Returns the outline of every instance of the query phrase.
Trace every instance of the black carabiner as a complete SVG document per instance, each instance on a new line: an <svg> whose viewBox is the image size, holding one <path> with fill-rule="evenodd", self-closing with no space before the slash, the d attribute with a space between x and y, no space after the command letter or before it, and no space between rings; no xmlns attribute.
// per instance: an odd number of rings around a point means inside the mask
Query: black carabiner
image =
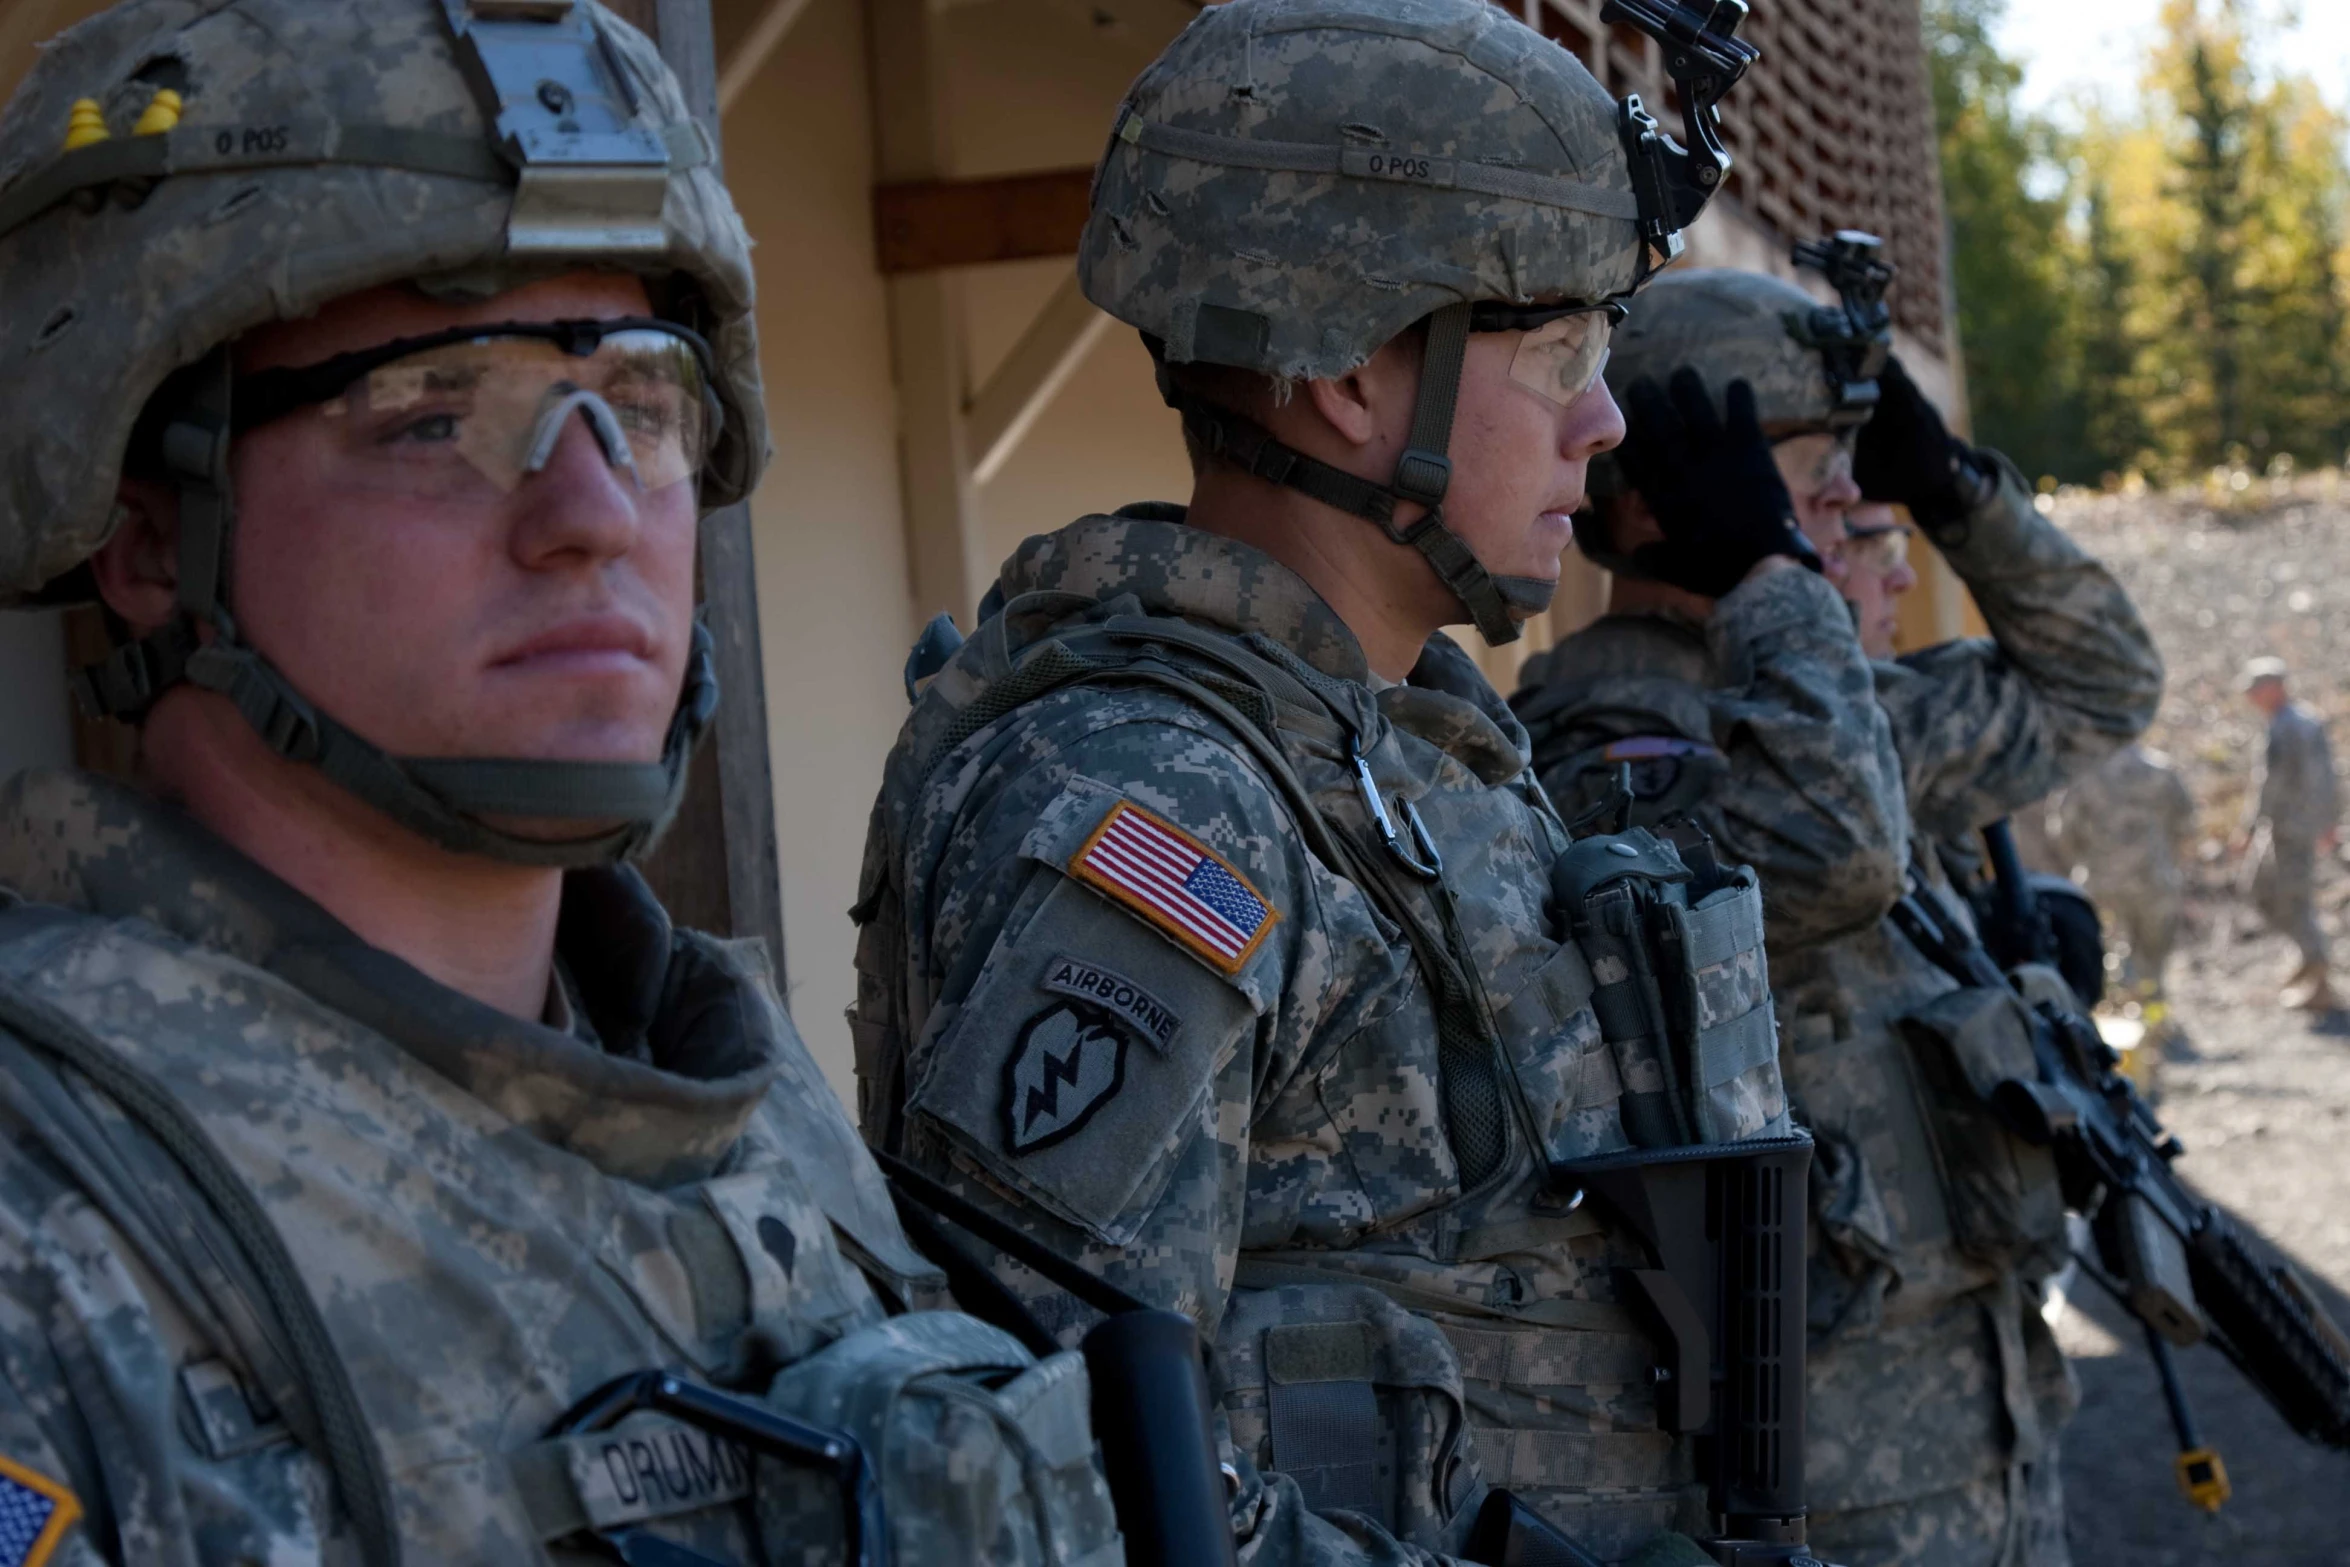
<svg viewBox="0 0 2350 1567"><path fill-rule="evenodd" d="M810 1424L739 1396L718 1391L659 1370L644 1370L614 1379L583 1398L548 1433L555 1438L604 1432L638 1411L664 1414L787 1464L822 1471L834 1479L841 1492L846 1561L853 1567L891 1567L892 1555L880 1482L859 1441L844 1431ZM631 1526L591 1532L617 1559L631 1567L730 1567L700 1553Z"/></svg>

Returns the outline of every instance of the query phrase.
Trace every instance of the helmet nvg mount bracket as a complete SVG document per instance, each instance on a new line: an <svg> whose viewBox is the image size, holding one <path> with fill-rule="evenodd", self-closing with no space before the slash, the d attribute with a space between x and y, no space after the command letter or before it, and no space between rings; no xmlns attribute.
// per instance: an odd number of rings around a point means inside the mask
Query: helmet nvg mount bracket
<svg viewBox="0 0 2350 1567"><path fill-rule="evenodd" d="M1877 380L1892 352L1891 313L1884 296L1898 269L1881 257L1882 243L1878 237L1858 230L1840 230L1824 238L1798 242L1791 251L1794 263L1820 272L1839 295L1839 306L1819 306L1788 321L1790 337L1820 353L1828 379L1834 414L1840 422L1862 422L1874 409L1880 396Z"/></svg>

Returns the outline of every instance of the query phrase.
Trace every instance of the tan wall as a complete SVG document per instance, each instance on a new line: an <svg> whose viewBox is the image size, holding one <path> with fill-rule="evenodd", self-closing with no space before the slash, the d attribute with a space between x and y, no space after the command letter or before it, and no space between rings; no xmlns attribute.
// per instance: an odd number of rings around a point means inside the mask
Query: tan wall
<svg viewBox="0 0 2350 1567"><path fill-rule="evenodd" d="M815 0L723 124L730 183L757 245L760 327L776 460L754 502L755 543L792 1012L836 1087L848 1093L852 1066L842 1012L852 997L850 906L854 900L864 830L882 762L906 707L899 678L912 624L899 492L895 409L883 284L873 262L870 218L871 126L863 15L858 0Z"/></svg>
<svg viewBox="0 0 2350 1567"><path fill-rule="evenodd" d="M945 93L955 172L968 177L1093 162L1126 87L1193 13L1181 0L1127 0L1110 26L1094 21L1111 11L1070 0L982 0L958 5L940 20L947 66ZM1053 530L1082 515L1139 500L1183 500L1189 491L1189 472L1176 419L1155 394L1147 355L1133 332L1114 323L1095 344L1009 459L978 492L991 568L1030 534ZM1057 259L970 269L964 276L968 365L974 386L984 384L1053 290L1071 275L1071 262Z"/></svg>

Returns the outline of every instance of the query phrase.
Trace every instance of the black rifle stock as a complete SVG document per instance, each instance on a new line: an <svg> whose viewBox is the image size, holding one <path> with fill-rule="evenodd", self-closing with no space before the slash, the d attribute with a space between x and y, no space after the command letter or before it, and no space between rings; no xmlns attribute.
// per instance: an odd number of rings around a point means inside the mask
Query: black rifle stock
<svg viewBox="0 0 2350 1567"><path fill-rule="evenodd" d="M1233 1567L1236 1557L1226 1481L1217 1452L1214 1407L1197 1327L1181 1313L1153 1308L885 1151L874 1151L910 1236L945 1272L960 1307L1021 1339L1040 1359L1060 1347L1013 1294L939 1228L935 1214L1008 1255L1105 1316L1080 1344L1093 1390L1094 1432L1131 1567Z"/></svg>
<svg viewBox="0 0 2350 1567"><path fill-rule="evenodd" d="M2169 1359L2168 1348L2208 1341L2235 1365L2299 1434L2327 1446L2350 1451L2350 1342L2302 1279L2223 1212L2184 1185L2173 1166L2184 1149L2161 1126L2090 1022L2076 1012L2043 1005L2032 1008L2035 1076L1999 1084L1992 1107L2012 1133L2054 1152L2067 1206L2089 1218L2098 1255L2081 1264L2146 1326L2183 1444L2180 1478L2192 1497L2210 1508L2225 1494L2224 1476L2194 1435ZM2001 988L2013 981L1965 930L1943 920L1914 892L1896 905L1892 918L1919 950L1962 984ZM2031 897L2005 821L1983 832L2002 899ZM2188 1472L2197 1457L2209 1458L2215 1474L2203 1481ZM2029 907L2017 911L2029 929Z"/></svg>

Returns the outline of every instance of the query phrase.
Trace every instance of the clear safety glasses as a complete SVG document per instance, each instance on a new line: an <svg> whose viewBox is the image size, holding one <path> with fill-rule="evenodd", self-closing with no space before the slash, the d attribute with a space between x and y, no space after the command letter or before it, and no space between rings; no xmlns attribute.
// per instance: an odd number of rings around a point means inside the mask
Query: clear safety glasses
<svg viewBox="0 0 2350 1567"><path fill-rule="evenodd" d="M1782 477L1796 497L1815 498L1852 474L1857 427L1839 430L1804 432L1774 438L1770 443Z"/></svg>
<svg viewBox="0 0 2350 1567"><path fill-rule="evenodd" d="M685 328L648 318L509 323L404 339L300 368L264 370L239 378L233 391L234 427L242 432L312 407L339 447L338 479L356 488L436 500L513 491L527 476L544 468L575 416L584 419L608 462L650 493L697 476L708 458L720 425L706 342Z"/></svg>
<svg viewBox="0 0 2350 1567"><path fill-rule="evenodd" d="M1472 308L1471 331L1516 331L1524 334L1514 353L1510 374L1513 381L1562 408L1570 407L1596 386L1606 365L1613 332L1626 313L1622 304L1611 302L1598 305L1522 308L1482 302Z"/></svg>
<svg viewBox="0 0 2350 1567"><path fill-rule="evenodd" d="M1890 574L1907 564L1911 531L1907 526L1896 526L1849 531L1844 548L1848 559L1856 566Z"/></svg>

